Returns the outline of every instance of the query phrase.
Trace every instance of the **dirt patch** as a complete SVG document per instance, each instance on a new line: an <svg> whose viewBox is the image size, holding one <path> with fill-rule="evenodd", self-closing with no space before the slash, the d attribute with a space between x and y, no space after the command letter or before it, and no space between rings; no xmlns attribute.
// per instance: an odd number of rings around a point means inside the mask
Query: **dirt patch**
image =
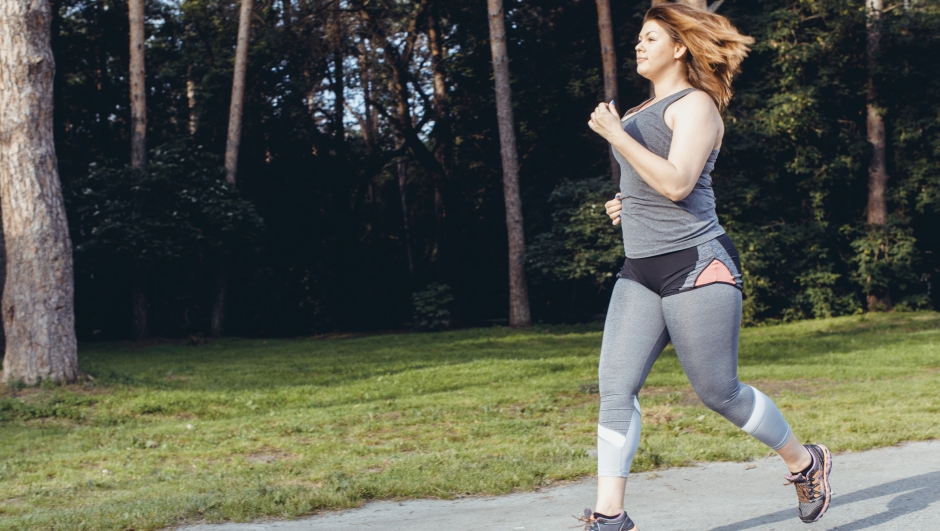
<svg viewBox="0 0 940 531"><path fill-rule="evenodd" d="M324 484L322 481L301 480L299 479L297 480L291 480L279 483L280 486L289 487L300 487L312 490L322 488Z"/></svg>
<svg viewBox="0 0 940 531"><path fill-rule="evenodd" d="M771 398L778 396L785 391L790 391L800 395L810 397L818 395L821 385L819 381L813 382L805 379L785 380L756 379L744 383L752 386ZM674 400L668 401L673 405L687 407L706 407L698 397L690 385L681 387L644 387L640 393L640 397L662 397L668 395L676 395Z"/></svg>
<svg viewBox="0 0 940 531"><path fill-rule="evenodd" d="M774 380L758 379L752 381L746 382L770 397L775 397L785 391L790 391L800 395L810 397L818 395L819 390L829 382L812 381L804 379L788 380Z"/></svg>
<svg viewBox="0 0 940 531"><path fill-rule="evenodd" d="M41 399L52 394L57 391L64 391L70 393L79 395L92 396L110 394L109 390L96 385L90 380L68 384L57 385L50 387L31 386L19 388L8 385L0 385L0 398L17 398L26 401Z"/></svg>
<svg viewBox="0 0 940 531"><path fill-rule="evenodd" d="M668 424L681 417L683 413L675 411L671 405L667 404L660 404L657 406L643 409L641 413L643 423L649 425L657 425Z"/></svg>
<svg viewBox="0 0 940 531"><path fill-rule="evenodd" d="M261 451L253 453L244 457L247 462L254 464L269 464L278 461L295 459L298 456L273 447L264 447Z"/></svg>

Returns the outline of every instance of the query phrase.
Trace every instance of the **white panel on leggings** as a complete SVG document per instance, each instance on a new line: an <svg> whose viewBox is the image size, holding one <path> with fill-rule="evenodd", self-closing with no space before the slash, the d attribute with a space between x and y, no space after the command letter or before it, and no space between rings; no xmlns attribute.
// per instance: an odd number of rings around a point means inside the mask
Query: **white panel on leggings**
<svg viewBox="0 0 940 531"><path fill-rule="evenodd" d="M751 386L754 396L754 408L746 424L741 429L749 434L753 434L759 426L764 416L766 409L766 403L767 399L765 395Z"/></svg>
<svg viewBox="0 0 940 531"><path fill-rule="evenodd" d="M626 437L610 429L598 424L598 437L614 445L619 448L623 448L626 442Z"/></svg>

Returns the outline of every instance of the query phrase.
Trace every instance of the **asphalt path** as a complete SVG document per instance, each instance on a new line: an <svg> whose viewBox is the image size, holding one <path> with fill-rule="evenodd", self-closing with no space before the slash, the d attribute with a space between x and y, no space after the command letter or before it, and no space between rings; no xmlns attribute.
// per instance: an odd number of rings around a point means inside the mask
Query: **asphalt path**
<svg viewBox="0 0 940 531"><path fill-rule="evenodd" d="M626 509L641 531L837 531L883 530L940 531L940 441L926 441L855 453L835 454L831 476L833 496L830 508L821 521L808 525L798 520L795 489L784 482L785 467L778 457L744 463L709 463L633 475L627 483ZM581 528L575 518L594 502L596 483L590 478L537 491L490 497L467 497L451 500L426 499L370 502L357 509L325 512L297 520L195 525L176 528L181 531L332 531L339 529L387 531L487 530L500 531L574 531Z"/></svg>

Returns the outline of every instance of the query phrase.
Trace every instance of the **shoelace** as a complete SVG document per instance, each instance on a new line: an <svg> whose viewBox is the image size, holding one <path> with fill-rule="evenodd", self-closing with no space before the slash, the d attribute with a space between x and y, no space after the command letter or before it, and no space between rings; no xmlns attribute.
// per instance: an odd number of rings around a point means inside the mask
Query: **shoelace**
<svg viewBox="0 0 940 531"><path fill-rule="evenodd" d="M807 476L801 474L788 479L788 484L795 484L798 496L801 501L810 502L815 500L819 495L818 490L820 486L819 482L814 480Z"/></svg>
<svg viewBox="0 0 940 531"><path fill-rule="evenodd" d="M585 509L584 516L577 518L578 522L583 523L583 530L588 531L592 528L597 519L593 516L593 512L589 509Z"/></svg>

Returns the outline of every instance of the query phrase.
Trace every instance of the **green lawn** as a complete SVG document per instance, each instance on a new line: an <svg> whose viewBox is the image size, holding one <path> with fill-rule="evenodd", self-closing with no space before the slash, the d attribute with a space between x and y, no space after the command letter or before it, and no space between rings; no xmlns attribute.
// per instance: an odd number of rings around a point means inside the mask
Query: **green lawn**
<svg viewBox="0 0 940 531"><path fill-rule="evenodd" d="M104 530L155 529L187 521L247 520L264 516L294 517L321 509L354 506L371 497L447 497L467 493L503 493L593 474L597 410L596 367L601 337L599 326L536 328L522 331L494 328L427 334L382 335L354 338L275 340L225 339L201 345L167 344L135 348L124 343L81 345L80 364L95 380L82 385L5 390L0 402L0 529ZM797 433L805 442L826 442L834 451L857 450L940 436L940 313L902 313L829 319L743 330L739 376L774 398ZM704 407L694 397L671 350L666 351L654 368L642 395L644 434L634 470L681 465L698 460L745 460L768 455L768 450Z"/></svg>

